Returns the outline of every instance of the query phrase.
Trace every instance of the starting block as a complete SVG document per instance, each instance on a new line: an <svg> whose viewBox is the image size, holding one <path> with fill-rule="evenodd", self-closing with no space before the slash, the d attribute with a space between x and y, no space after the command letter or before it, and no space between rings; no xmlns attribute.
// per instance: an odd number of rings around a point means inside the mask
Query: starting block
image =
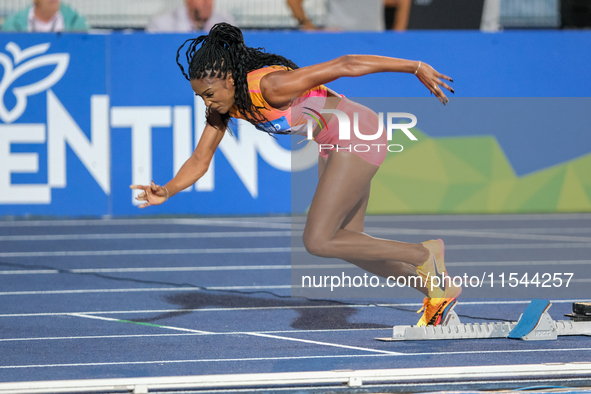
<svg viewBox="0 0 591 394"><path fill-rule="evenodd" d="M462 324L455 311L451 310L448 314L444 322L436 326L394 326L392 338L375 338L381 341L435 340L458 339L509 338L527 340L555 340L559 336L569 336L582 335L591 336L591 303L573 303L573 315L567 315L571 320L553 320L547 312L551 305L549 301L535 299L530 303L517 322L506 322L474 323Z"/></svg>

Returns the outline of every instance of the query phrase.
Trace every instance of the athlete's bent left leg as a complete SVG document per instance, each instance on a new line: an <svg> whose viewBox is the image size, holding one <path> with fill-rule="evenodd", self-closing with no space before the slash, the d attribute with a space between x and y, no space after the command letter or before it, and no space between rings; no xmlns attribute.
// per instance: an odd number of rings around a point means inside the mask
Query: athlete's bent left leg
<svg viewBox="0 0 591 394"><path fill-rule="evenodd" d="M365 213L371 180L379 167L369 163L352 153L331 151L326 163L322 163L323 170L309 212L304 234L304 244L309 252L317 256L339 258L357 265L381 277L396 276L424 275L427 266L431 265L430 270L435 272L439 264L443 265L443 251L432 250L440 243L436 241L424 244L414 244L375 238L362 232L362 223ZM426 311L419 324L439 324L440 315L461 292L461 288L438 290L434 295L424 287L416 287L431 298L425 303ZM435 258L435 253L442 259L440 263Z"/></svg>
<svg viewBox="0 0 591 394"><path fill-rule="evenodd" d="M369 261L350 258L344 258L342 259L357 266L373 274L384 278L393 277L397 278L402 276L406 278L417 275L417 266L404 262L391 259L379 261ZM363 195L361 199L346 216L340 228L351 232L360 233L367 236L364 232L364 221L370 194L370 184L367 184ZM423 294L428 295L428 291L424 284L419 281L408 281L414 288L422 292ZM322 178L327 162L327 158L319 156L318 171L319 169L319 179Z"/></svg>
<svg viewBox="0 0 591 394"><path fill-rule="evenodd" d="M390 261L402 261L417 267L421 265L429 258L430 252L423 245L375 238L361 232L347 230L343 224L367 194L369 189L371 180L379 167L366 162L356 155L346 152L331 151L311 204L304 233L304 244L310 253L319 256L371 262Z"/></svg>

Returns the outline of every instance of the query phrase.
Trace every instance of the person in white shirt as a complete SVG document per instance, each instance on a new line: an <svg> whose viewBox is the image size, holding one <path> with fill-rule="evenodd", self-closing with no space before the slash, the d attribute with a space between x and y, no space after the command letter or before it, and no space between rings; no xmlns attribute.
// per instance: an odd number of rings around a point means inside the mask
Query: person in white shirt
<svg viewBox="0 0 591 394"><path fill-rule="evenodd" d="M185 2L170 12L156 16L149 23L146 28L146 31L153 32L177 32L208 31L217 23L224 22L234 24L233 17L214 11L214 0L185 0Z"/></svg>
<svg viewBox="0 0 591 394"><path fill-rule="evenodd" d="M8 17L2 26L2 31L21 32L62 32L67 31L81 32L89 30L85 19L70 7L64 4L60 4L60 0L33 0L31 5L20 11Z"/></svg>

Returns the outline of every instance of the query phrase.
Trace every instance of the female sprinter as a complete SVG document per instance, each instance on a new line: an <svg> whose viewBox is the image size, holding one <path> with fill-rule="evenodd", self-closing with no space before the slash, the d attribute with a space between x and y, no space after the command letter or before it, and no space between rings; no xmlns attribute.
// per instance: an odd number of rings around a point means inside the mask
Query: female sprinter
<svg viewBox="0 0 591 394"><path fill-rule="evenodd" d="M195 93L203 99L207 108L207 124L194 152L171 181L162 187L153 183L149 186L135 185L130 187L143 190L137 198L144 202L139 208L162 204L170 197L193 184L206 173L213 156L226 131L230 117L245 119L266 132L284 134L297 132L297 126L304 124L301 108L314 109L307 106L307 100L313 101L319 110L335 109L348 113L359 112L358 129L365 129L367 134L373 134L380 120L374 112L335 93L322 85L342 77L356 77L379 72L404 72L414 74L444 105L448 100L441 88L454 92L443 80L452 81L449 77L439 73L423 62L368 55L346 55L327 62L300 68L287 58L245 46L241 30L228 24L221 23L214 26L208 35L186 41L177 51L177 62ZM371 180L385 158L386 150L372 147L373 151L359 153L345 147L357 141L356 133L351 132L351 140L339 140L337 115L325 116L327 127L314 131L314 139L322 148L319 158L319 181L310 207L303 238L307 252L317 256L343 259L381 277L422 276L416 288L426 295L419 325L438 325L454 306L462 287L455 287L446 274L444 263L444 245L440 239L414 244L374 238L364 233L364 218L369 197ZM179 61L180 50L187 44L187 73ZM384 132L380 142L387 143Z"/></svg>

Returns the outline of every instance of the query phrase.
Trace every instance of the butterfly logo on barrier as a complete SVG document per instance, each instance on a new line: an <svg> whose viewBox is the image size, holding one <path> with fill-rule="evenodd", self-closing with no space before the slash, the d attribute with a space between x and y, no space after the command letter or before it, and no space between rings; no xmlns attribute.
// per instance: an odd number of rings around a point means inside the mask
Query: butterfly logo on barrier
<svg viewBox="0 0 591 394"><path fill-rule="evenodd" d="M63 76L68 68L70 56L66 53L42 55L50 48L50 43L46 43L32 46L23 50L14 42L10 42L5 47L6 51L12 55L12 59L4 53L0 53L0 64L3 66L4 70L0 84L0 119L6 123L12 123L22 115L26 109L28 97L47 90L57 83ZM18 79L30 71L43 67L55 65L55 67L51 73L43 78L28 85L22 86L15 86ZM16 99L16 103L12 109L7 109L5 101L5 96L11 87L12 93Z"/></svg>

